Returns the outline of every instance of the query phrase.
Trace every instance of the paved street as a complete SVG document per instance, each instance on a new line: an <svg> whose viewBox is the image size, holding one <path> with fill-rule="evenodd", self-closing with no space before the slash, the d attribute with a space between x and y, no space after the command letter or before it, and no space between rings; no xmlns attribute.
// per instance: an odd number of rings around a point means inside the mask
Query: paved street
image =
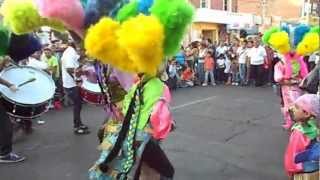
<svg viewBox="0 0 320 180"><path fill-rule="evenodd" d="M286 178L283 171L282 162L287 136L280 126L282 121L279 106L279 101L270 88L221 87L215 87L180 89L174 93L173 109L178 128L169 138L163 146L176 169L176 180L280 180ZM85 106L83 113L83 119L91 128L94 133L87 136L75 136L72 131L72 114L70 108L66 108L61 111L52 111L45 115L47 123L42 126L35 125L35 130L33 134L17 141L15 145L15 151L25 154L29 158L25 163L10 165L0 165L0 180L86 180L87 170L98 157L96 131L104 116L102 108L91 106Z"/></svg>

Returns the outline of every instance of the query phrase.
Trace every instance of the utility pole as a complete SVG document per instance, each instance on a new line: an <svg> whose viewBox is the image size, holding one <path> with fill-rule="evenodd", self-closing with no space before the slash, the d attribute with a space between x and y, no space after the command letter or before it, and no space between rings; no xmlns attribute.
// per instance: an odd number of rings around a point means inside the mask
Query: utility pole
<svg viewBox="0 0 320 180"><path fill-rule="evenodd" d="M265 28L266 23L267 11L267 9L268 4L267 0L261 0L261 4L262 18L262 24Z"/></svg>

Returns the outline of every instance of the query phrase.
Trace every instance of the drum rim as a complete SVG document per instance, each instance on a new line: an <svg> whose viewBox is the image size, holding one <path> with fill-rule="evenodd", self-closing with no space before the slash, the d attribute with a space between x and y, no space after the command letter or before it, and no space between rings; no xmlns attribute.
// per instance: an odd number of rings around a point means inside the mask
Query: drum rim
<svg viewBox="0 0 320 180"><path fill-rule="evenodd" d="M43 115L49 111L48 107L46 110L42 112L37 115L27 117L25 116L16 115L12 113L8 112L5 112L10 116L15 118L24 119L34 119L39 117Z"/></svg>
<svg viewBox="0 0 320 180"><path fill-rule="evenodd" d="M94 92L87 89L82 86L81 85L81 89L85 91L89 92L93 94L102 95L103 97L103 93L101 91L99 92Z"/></svg>
<svg viewBox="0 0 320 180"><path fill-rule="evenodd" d="M11 66L2 70L0 73L0 77L1 76L6 72L11 69L18 68L22 68L20 69L27 68L32 69L39 72L48 77L48 79L52 79L51 83L50 81L51 86L52 84L55 90L57 88L55 84L53 79L48 74L42 70L40 70L36 68L30 66L24 65L23 65L19 67L13 66ZM54 95L53 93L53 97L47 100L40 103L34 104L25 104L16 102L10 98L5 95L4 93L0 92L0 97L2 97L6 99L8 101L12 103L22 105L22 106L25 105L24 107L29 107L33 105L37 106L40 105L44 104L49 101L53 99Z"/></svg>
<svg viewBox="0 0 320 180"><path fill-rule="evenodd" d="M44 102L35 104L25 104L16 102L9 98L3 94L0 95L0 100L1 98L4 99L9 102L13 104L18 105L24 107L40 106L45 104L49 104L49 101L53 99L53 98L50 99Z"/></svg>

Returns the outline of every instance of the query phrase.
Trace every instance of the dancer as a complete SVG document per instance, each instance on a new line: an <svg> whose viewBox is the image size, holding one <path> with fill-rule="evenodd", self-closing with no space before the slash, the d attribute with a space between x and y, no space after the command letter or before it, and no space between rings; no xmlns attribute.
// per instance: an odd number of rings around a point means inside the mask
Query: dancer
<svg viewBox="0 0 320 180"><path fill-rule="evenodd" d="M304 61L302 57L297 55L295 53L291 53L287 55L282 60L275 65L275 70L274 77L275 81L279 83L281 87L281 91L284 105L283 104L282 111L284 115L285 121L283 128L288 129L292 126L293 122L288 112L288 107L292 105L292 104L297 98L303 94L302 90L299 88L299 84L302 80L306 76L308 72L307 70L307 66Z"/></svg>
<svg viewBox="0 0 320 180"><path fill-rule="evenodd" d="M165 178L173 178L174 171L171 164L157 142L158 140L162 140L168 136L173 122L168 106L171 98L169 90L159 78L141 74L139 74L140 80L133 86L125 97L123 103L123 115L117 113L106 125L104 138L99 146L102 151L100 158L90 170L90 179L121 179L132 178L139 179L141 161L144 161L149 167L153 168Z"/></svg>
<svg viewBox="0 0 320 180"><path fill-rule="evenodd" d="M289 111L292 118L295 122L291 130L291 133L287 147L284 160L285 169L291 180L292 179L317 179L319 176L319 159L311 160L308 161L306 158L301 157L301 155L296 158L298 154L313 146L313 145L317 143L317 139L320 131L317 126L317 123L320 119L320 99L317 95L313 94L306 94L299 97L290 108Z"/></svg>
<svg viewBox="0 0 320 180"><path fill-rule="evenodd" d="M12 124L6 111L0 101L0 163L11 163L20 162L26 159L24 157L16 154L12 152L12 147L13 129ZM5 80L0 77L0 84L5 86L11 90L13 92L14 92L18 90L16 86ZM1 71L9 57L5 57L0 59L0 71Z"/></svg>
<svg viewBox="0 0 320 180"><path fill-rule="evenodd" d="M290 129L293 123L289 114L288 109L297 98L302 95L302 91L298 86L301 81L307 76L308 72L307 66L303 59L303 57L312 53L320 49L320 40L319 33L320 29L319 26L311 27L304 25L300 25L293 29L285 26L280 28L274 27L267 30L263 36L263 42L267 45L271 47L283 56L282 60L275 65L274 74L274 78L276 82L280 84L281 88L282 100L283 104L282 111L284 116L285 122L283 126L286 129Z"/></svg>

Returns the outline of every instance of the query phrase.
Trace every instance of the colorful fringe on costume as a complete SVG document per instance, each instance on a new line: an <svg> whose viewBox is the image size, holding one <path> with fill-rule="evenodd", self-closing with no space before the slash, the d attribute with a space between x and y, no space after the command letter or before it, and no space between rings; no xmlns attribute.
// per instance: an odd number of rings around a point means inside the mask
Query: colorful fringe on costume
<svg viewBox="0 0 320 180"><path fill-rule="evenodd" d="M37 30L42 26L49 26L59 31L63 31L64 30L64 26L59 22L57 20L47 19L40 16L36 6L33 1L34 0L5 0L2 5L1 8L1 14L3 15L4 19L4 24L9 27L11 31L18 35L30 33Z"/></svg>

